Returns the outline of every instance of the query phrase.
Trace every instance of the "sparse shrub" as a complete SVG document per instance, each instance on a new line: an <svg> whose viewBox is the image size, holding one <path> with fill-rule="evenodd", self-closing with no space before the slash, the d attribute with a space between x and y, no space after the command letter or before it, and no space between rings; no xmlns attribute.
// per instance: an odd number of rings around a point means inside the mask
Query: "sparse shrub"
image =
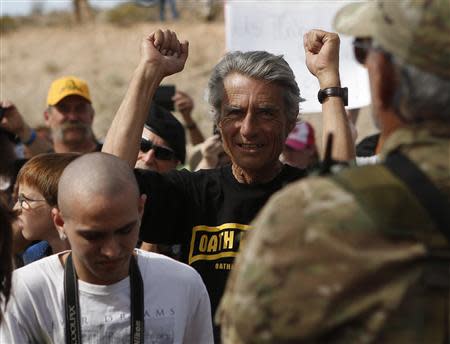
<svg viewBox="0 0 450 344"><path fill-rule="evenodd" d="M129 26L134 24L138 22L147 21L157 18L155 8L143 7L137 6L132 3L124 3L113 8L107 11L106 16L106 20L112 24L120 26Z"/></svg>
<svg viewBox="0 0 450 344"><path fill-rule="evenodd" d="M18 24L16 20L13 17L9 16L3 16L1 17L0 18L0 32L2 33L6 33L14 30L18 28Z"/></svg>
<svg viewBox="0 0 450 344"><path fill-rule="evenodd" d="M69 27L74 26L75 22L75 19L72 12L66 11L53 11L43 16L38 16L40 23L42 26L53 27Z"/></svg>
<svg viewBox="0 0 450 344"><path fill-rule="evenodd" d="M45 63L44 68L45 72L48 74L54 75L58 74L61 70L61 69L56 63L52 61L49 61Z"/></svg>

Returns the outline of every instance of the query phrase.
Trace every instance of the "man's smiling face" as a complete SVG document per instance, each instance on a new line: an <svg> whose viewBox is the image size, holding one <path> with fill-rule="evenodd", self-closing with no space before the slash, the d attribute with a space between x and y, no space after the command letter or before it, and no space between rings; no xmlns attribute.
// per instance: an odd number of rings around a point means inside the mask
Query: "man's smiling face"
<svg viewBox="0 0 450 344"><path fill-rule="evenodd" d="M274 83L248 77L238 73L231 73L224 78L224 92L221 115L219 123L225 150L235 166L248 171L259 171L272 168L276 166L286 138L294 124L288 121L285 112L285 106L282 94L282 87Z"/></svg>

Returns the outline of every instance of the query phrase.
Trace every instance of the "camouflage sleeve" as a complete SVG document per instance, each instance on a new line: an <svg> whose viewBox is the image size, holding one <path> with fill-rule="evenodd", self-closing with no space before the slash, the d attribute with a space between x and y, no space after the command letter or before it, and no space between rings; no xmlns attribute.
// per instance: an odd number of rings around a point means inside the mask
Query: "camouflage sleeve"
<svg viewBox="0 0 450 344"><path fill-rule="evenodd" d="M247 238L232 272L215 320L222 324L222 336L224 343L308 343L312 342L341 343L370 342L370 338L385 321L389 313L401 300L409 284L418 278L420 271L416 264L408 264L424 254L424 246L410 240L395 241L378 231L370 216L360 207L352 195L342 189L330 180L323 178L308 178L282 190L271 199L253 223L254 229ZM351 322L352 326L340 326Z"/></svg>

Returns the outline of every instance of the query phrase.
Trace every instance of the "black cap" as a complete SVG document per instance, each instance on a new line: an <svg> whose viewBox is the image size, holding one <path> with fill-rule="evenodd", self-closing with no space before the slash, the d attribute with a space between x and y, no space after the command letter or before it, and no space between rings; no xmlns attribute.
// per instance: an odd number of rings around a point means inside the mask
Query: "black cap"
<svg viewBox="0 0 450 344"><path fill-rule="evenodd" d="M145 123L145 127L166 141L169 146L175 153L178 160L184 164L186 153L186 142L184 129L182 125L171 112L152 102L147 119Z"/></svg>

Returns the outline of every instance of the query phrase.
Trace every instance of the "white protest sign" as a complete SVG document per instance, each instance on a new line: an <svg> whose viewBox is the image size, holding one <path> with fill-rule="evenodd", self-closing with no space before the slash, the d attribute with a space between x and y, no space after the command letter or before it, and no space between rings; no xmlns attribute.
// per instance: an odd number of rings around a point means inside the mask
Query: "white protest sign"
<svg viewBox="0 0 450 344"><path fill-rule="evenodd" d="M311 75L305 64L305 56L303 46L303 34L314 28L318 28L328 31L332 31L332 21L338 9L351 1L292 1L282 0L276 1L228 0L225 5L226 45L228 51L238 50L242 51L265 50L275 54L282 54L295 73L297 82L300 88L302 97L307 100L301 103L301 112L321 112L321 106L316 98L319 87L317 79ZM341 36L340 67L341 86L349 88L349 108L356 108L365 106L370 103L370 93L367 73L366 69L357 63L353 56L352 37Z"/></svg>

